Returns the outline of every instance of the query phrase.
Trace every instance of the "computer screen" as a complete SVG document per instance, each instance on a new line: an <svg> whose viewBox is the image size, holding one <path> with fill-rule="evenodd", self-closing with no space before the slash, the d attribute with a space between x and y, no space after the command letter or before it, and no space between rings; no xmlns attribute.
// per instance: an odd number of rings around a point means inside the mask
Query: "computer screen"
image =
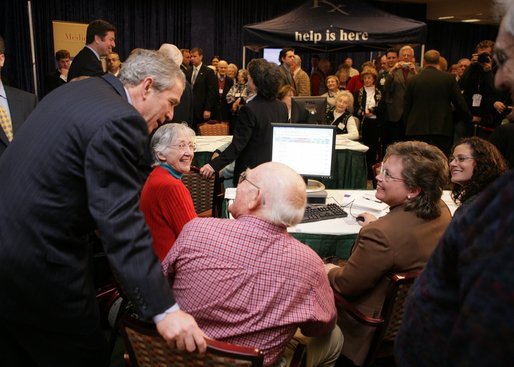
<svg viewBox="0 0 514 367"><path fill-rule="evenodd" d="M287 165L305 178L327 178L333 175L335 163L335 143L336 139L335 126L327 125L293 124L280 124L272 123L272 161L282 163Z"/></svg>
<svg viewBox="0 0 514 367"><path fill-rule="evenodd" d="M282 49L280 48L264 48L263 51L263 58L269 62L279 65L280 64L279 60L279 56Z"/></svg>
<svg viewBox="0 0 514 367"><path fill-rule="evenodd" d="M326 124L326 116L327 102L326 97L318 96L295 96L291 98L291 123L304 124Z"/></svg>

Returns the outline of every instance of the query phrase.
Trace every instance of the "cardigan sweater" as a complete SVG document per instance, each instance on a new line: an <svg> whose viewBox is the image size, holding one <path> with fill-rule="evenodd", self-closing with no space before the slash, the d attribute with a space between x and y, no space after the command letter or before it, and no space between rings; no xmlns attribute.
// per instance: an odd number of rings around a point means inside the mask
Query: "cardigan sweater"
<svg viewBox="0 0 514 367"><path fill-rule="evenodd" d="M141 196L140 207L153 238L153 244L154 250L161 262L171 248L182 229L184 225L192 219L197 217L191 195L189 191L180 179L173 177L164 167L156 167L149 176L143 188Z"/></svg>

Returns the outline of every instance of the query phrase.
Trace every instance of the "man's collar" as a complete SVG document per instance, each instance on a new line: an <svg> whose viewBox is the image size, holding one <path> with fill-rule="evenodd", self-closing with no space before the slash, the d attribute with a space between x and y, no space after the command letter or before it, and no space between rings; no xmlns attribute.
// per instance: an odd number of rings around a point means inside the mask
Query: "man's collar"
<svg viewBox="0 0 514 367"><path fill-rule="evenodd" d="M2 97L6 99L7 99L6 92L3 84L1 80L0 81L0 97Z"/></svg>
<svg viewBox="0 0 514 367"><path fill-rule="evenodd" d="M93 48L88 45L84 46L86 47L92 51L94 53L98 60L100 60L100 56L99 55Z"/></svg>

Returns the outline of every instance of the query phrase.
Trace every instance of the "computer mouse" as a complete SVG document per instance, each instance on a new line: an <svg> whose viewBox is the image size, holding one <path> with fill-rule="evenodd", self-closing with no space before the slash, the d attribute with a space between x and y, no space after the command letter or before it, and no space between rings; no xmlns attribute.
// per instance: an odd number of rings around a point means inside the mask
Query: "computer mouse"
<svg viewBox="0 0 514 367"><path fill-rule="evenodd" d="M356 219L356 221L364 222L365 220L366 219L362 216L357 216Z"/></svg>

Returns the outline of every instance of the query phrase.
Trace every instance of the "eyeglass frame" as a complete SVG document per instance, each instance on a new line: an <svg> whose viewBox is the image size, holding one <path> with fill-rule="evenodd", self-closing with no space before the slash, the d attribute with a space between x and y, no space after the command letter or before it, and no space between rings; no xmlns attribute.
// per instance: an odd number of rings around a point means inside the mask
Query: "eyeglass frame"
<svg viewBox="0 0 514 367"><path fill-rule="evenodd" d="M186 151L186 148L187 146L188 150L196 151L197 145L196 143L192 143L188 144L184 143L179 143L181 144L170 144L169 147L177 148L180 151Z"/></svg>
<svg viewBox="0 0 514 367"><path fill-rule="evenodd" d="M384 166L384 163L382 162L379 173L381 175L384 177L384 181L389 182L392 180L393 181L398 181L405 182L405 179L392 176L389 172Z"/></svg>
<svg viewBox="0 0 514 367"><path fill-rule="evenodd" d="M458 163L462 163L467 160L472 160L476 159L474 157L466 156L449 156L448 158L448 162L449 164L453 162L455 159L457 162Z"/></svg>
<svg viewBox="0 0 514 367"><path fill-rule="evenodd" d="M249 170L248 169L244 171L240 174L238 181L238 185L245 181L246 181L259 191L260 191L261 188L257 185L255 184L247 178L247 174Z"/></svg>

